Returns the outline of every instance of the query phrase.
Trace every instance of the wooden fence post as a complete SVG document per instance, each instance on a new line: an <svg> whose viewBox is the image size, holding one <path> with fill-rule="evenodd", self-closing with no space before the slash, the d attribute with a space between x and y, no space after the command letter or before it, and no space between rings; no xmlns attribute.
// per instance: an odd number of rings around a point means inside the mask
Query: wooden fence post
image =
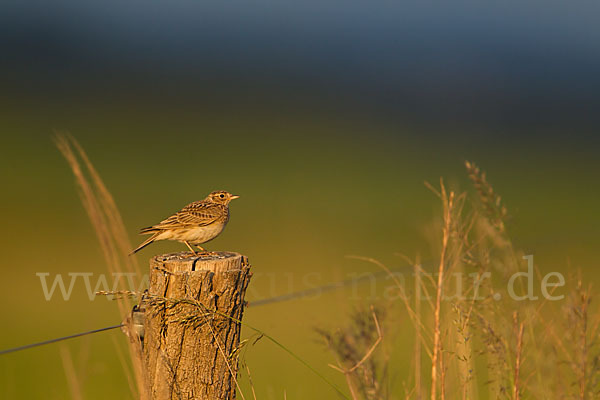
<svg viewBox="0 0 600 400"><path fill-rule="evenodd" d="M148 293L145 297L145 313L143 347L143 359L146 375L147 392L152 400L181 399L200 399L207 400L235 399L238 367L237 351L239 344L245 291L251 275L247 258L241 254L230 252L213 252L196 255L185 252L155 256L150 262L150 281Z"/></svg>

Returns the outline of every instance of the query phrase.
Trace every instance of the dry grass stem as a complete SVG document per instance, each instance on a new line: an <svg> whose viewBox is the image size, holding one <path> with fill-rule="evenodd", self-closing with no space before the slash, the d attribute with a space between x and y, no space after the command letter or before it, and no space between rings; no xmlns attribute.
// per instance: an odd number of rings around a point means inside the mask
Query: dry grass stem
<svg viewBox="0 0 600 400"><path fill-rule="evenodd" d="M72 400L82 400L83 397L80 384L80 380L77 374L70 351L66 345L61 345L60 349L60 353L71 396Z"/></svg>
<svg viewBox="0 0 600 400"><path fill-rule="evenodd" d="M128 256L131 246L123 221L112 197L81 146L73 137L65 133L56 133L55 138L56 145L67 161L74 175L80 191L80 197L96 233L108 270L112 275L127 272L136 274L137 280L141 277L139 267L135 258ZM129 347L140 400L148 399L141 359L140 346L131 341ZM128 315L132 306L128 296L121 296L116 299L122 320ZM120 280L121 290L126 290L125 283ZM132 396L138 396L135 392Z"/></svg>
<svg viewBox="0 0 600 400"><path fill-rule="evenodd" d="M373 264L385 271L395 284L397 289L404 304L405 308L408 313L412 323L420 328L420 332L428 332L422 323L420 317L418 317L415 311L410 304L409 299L406 293L404 286L387 266L374 258L354 255L348 255L347 258L365 261ZM417 336L422 343L426 351L430 358L432 357L432 352L429 348L426 338L421 334ZM416 267L421 275L423 272L418 265ZM427 289L419 288L425 290Z"/></svg>
<svg viewBox="0 0 600 400"><path fill-rule="evenodd" d="M343 369L331 364L329 366L345 374L351 373L364 363L371 355L375 349L380 343L383 337L383 335L378 321L376 315L372 306L371 307L372 316L374 321L378 336L376 340L371 347L359 362L358 362L352 367L348 369Z"/></svg>
<svg viewBox="0 0 600 400"><path fill-rule="evenodd" d="M257 400L256 394L250 371L250 370L247 364L244 364L245 368L247 372L249 382L253 396L253 400ZM284 398L285 396L285 391L284 393Z"/></svg>
<svg viewBox="0 0 600 400"><path fill-rule="evenodd" d="M421 316L421 297L416 295L420 291L421 282L420 266L416 261L414 264L415 287L415 301L414 312L416 323L414 323L415 335L414 361L415 367L415 388L414 388L416 400L422 400L421 366L421 343L423 339L421 325L422 327Z"/></svg>
<svg viewBox="0 0 600 400"><path fill-rule="evenodd" d="M443 219L444 223L442 235L442 246L438 271L438 276L436 290L436 300L434 312L434 332L433 351L431 373L431 400L437 400L438 368L442 367L440 362L441 344L441 305L443 289L444 275L446 264L447 251L450 234L450 228L452 221L452 215L454 204L455 194L451 191L448 196L443 181L440 181L441 192L439 192L443 205Z"/></svg>
<svg viewBox="0 0 600 400"><path fill-rule="evenodd" d="M515 359L514 375L513 398L515 400L520 400L520 380L521 360L523 347L523 343L524 323L520 321L517 337L516 360ZM517 315L515 311L514 318L517 323Z"/></svg>

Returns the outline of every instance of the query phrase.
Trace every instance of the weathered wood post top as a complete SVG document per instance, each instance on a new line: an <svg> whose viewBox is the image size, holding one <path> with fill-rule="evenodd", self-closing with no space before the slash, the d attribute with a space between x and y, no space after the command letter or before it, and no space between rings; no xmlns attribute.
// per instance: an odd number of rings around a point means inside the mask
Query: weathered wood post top
<svg viewBox="0 0 600 400"><path fill-rule="evenodd" d="M166 268L171 268L170 272L191 272L204 270L215 272L224 272L234 270L241 270L244 264L247 264L247 258L236 252L228 252L221 251L217 252L203 252L195 254L188 252L182 252L165 254L156 256L151 259L151 266L159 264Z"/></svg>
<svg viewBox="0 0 600 400"><path fill-rule="evenodd" d="M245 292L250 278L250 266L246 257L236 252L204 252L196 254L189 252L183 252L155 256L150 261L150 282L146 301L144 346L143 353L149 394L152 399L235 399L238 363L235 351L239 345Z"/></svg>

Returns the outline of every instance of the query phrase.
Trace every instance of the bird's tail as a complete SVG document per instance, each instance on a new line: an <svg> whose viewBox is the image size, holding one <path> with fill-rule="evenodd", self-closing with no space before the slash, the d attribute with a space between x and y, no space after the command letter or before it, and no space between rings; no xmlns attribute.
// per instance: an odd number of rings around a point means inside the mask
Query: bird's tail
<svg viewBox="0 0 600 400"><path fill-rule="evenodd" d="M137 248L132 251L129 255L132 255L140 250L145 247L152 243L160 233L161 232L155 232L153 235L140 244Z"/></svg>

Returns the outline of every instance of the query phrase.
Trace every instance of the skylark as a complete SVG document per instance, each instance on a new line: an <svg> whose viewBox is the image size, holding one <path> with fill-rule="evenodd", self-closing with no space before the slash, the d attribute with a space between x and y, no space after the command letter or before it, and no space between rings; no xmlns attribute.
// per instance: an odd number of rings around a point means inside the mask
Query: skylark
<svg viewBox="0 0 600 400"><path fill-rule="evenodd" d="M229 202L240 197L224 191L214 191L207 196L204 200L191 203L178 212L164 220L158 224L141 230L139 234L149 234L153 235L139 245L131 254L135 253L156 240L174 240L185 243L190 250L195 254L196 253L191 245L196 246L203 251L205 250L200 245L213 239L219 235L225 227L229 219Z"/></svg>

